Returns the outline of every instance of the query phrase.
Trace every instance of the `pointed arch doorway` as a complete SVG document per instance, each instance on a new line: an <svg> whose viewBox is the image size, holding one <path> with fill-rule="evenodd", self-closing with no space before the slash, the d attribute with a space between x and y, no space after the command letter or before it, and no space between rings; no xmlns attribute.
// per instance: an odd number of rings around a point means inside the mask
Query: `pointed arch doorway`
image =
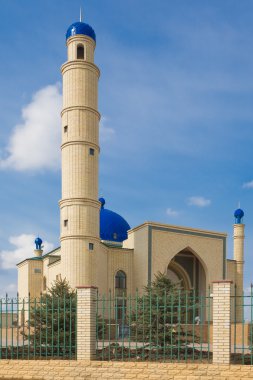
<svg viewBox="0 0 253 380"><path fill-rule="evenodd" d="M177 284L185 290L195 290L198 295L206 295L206 275L205 270L201 262L197 256L191 248L187 247L175 255L168 265L167 270L167 275L170 280L175 284Z"/></svg>

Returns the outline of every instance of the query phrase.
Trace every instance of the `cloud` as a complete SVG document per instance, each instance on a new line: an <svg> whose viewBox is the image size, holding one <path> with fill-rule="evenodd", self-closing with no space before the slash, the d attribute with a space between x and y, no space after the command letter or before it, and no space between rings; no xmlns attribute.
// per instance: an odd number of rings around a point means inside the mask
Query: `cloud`
<svg viewBox="0 0 253 380"><path fill-rule="evenodd" d="M60 168L60 142L61 138L60 115L62 104L62 96L60 92L60 86L56 84L47 86L41 89L34 94L30 103L23 107L22 112L22 122L14 127L13 131L9 139L9 143L5 150L6 156L5 158L0 159L0 168L5 169L10 168L18 171L22 171L44 169L50 169L54 170ZM100 138L102 142L110 140L115 133L114 129L107 126L108 118L102 115L100 122Z"/></svg>
<svg viewBox="0 0 253 380"><path fill-rule="evenodd" d="M245 183L244 183L242 187L246 189L253 189L253 180Z"/></svg>
<svg viewBox="0 0 253 380"><path fill-rule="evenodd" d="M62 105L62 98L59 85L55 84L44 87L34 94L30 103L23 107L22 112L22 120L20 124L16 125L10 137L6 152L7 157L0 160L0 169L10 168L19 171L43 169L58 169L60 166L60 137L61 133L60 120L60 113Z"/></svg>
<svg viewBox="0 0 253 380"><path fill-rule="evenodd" d="M108 118L104 116L102 116L100 122L100 138L102 142L106 141L111 140L111 139L114 135L115 134L115 130L112 128L107 126Z"/></svg>
<svg viewBox="0 0 253 380"><path fill-rule="evenodd" d="M203 207L209 206L211 204L211 200L205 198L201 196L193 196L189 198L188 199L188 205L192 206Z"/></svg>
<svg viewBox="0 0 253 380"><path fill-rule="evenodd" d="M11 282L6 284L5 280L0 287L0 297L5 297L7 293L8 297L14 297L18 294L17 293L18 286L16 282Z"/></svg>
<svg viewBox="0 0 253 380"><path fill-rule="evenodd" d="M168 216L175 217L179 216L180 212L172 209L171 208L167 208L166 213Z"/></svg>
<svg viewBox="0 0 253 380"><path fill-rule="evenodd" d="M22 234L17 236L11 236L8 241L14 246L14 250L4 250L0 251L0 267L3 269L9 269L16 268L16 264L28 258L33 257L33 252L35 248L34 241L36 236L32 234ZM46 241L42 243L44 247L43 249L45 253L53 249L53 244Z"/></svg>

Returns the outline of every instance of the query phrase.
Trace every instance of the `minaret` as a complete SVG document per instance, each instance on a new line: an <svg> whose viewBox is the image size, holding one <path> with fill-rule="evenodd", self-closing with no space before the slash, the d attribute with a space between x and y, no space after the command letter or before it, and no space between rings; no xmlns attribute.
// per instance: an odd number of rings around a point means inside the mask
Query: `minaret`
<svg viewBox="0 0 253 380"><path fill-rule="evenodd" d="M243 217L244 213L242 209L238 208L234 213L235 220L234 229L234 259L236 262L236 297L236 303L238 307L236 309L236 321L242 321L243 317L243 306L239 306L243 304L243 299L241 298L243 295L243 289L244 267L244 230L245 226L242 222Z"/></svg>
<svg viewBox="0 0 253 380"><path fill-rule="evenodd" d="M61 68L63 80L62 137L62 198L60 202L61 250L62 277L67 279L71 287L79 285L92 286L92 257L99 249L99 219L100 203L98 199L98 170L99 148L99 123L100 115L98 111L98 81L100 73L94 62L94 53L96 42L95 32L89 25L80 21L69 26L66 36L68 58Z"/></svg>

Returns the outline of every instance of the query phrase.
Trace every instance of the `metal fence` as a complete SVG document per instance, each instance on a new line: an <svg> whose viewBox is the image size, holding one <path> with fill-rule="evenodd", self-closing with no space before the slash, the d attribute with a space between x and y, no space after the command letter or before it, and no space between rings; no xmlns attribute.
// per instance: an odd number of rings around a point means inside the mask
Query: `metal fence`
<svg viewBox="0 0 253 380"><path fill-rule="evenodd" d="M253 365L253 287L252 283L248 293L242 296L238 296L236 286L234 288L234 294L231 298L231 309L232 313L231 318L231 362L234 364L248 364Z"/></svg>
<svg viewBox="0 0 253 380"><path fill-rule="evenodd" d="M110 293L106 296L97 295L94 305L96 309L96 356L98 360L181 362L201 362L208 363L212 361L213 315L213 295L201 296L194 292L187 292L177 289L172 292L148 292L126 296L123 291L114 296ZM82 333L77 331L77 297L74 293L70 295L53 296L49 294L43 294L38 298L0 298L0 359L77 359L77 333ZM231 339L231 362L235 364L248 364L253 365L253 284L245 296L237 295L236 286L231 294L231 319L230 323ZM216 319L220 316L215 314Z"/></svg>
<svg viewBox="0 0 253 380"><path fill-rule="evenodd" d="M45 359L49 358L66 359L76 359L76 295L59 297L54 297L49 294L43 294L38 298L33 298L29 297L25 299L6 297L0 299L0 359Z"/></svg>
<svg viewBox="0 0 253 380"><path fill-rule="evenodd" d="M210 338L212 307L212 297L200 296L193 292L187 292L179 290L169 293L157 294L149 292L150 294L130 296L112 297L110 293L108 297L97 295L97 332L96 354L98 360L143 360L168 362L175 361L188 361L211 362L212 356Z"/></svg>

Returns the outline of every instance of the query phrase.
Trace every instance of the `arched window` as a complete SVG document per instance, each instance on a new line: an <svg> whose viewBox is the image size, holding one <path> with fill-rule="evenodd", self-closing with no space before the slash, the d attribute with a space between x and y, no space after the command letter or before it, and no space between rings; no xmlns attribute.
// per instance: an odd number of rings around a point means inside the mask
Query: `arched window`
<svg viewBox="0 0 253 380"><path fill-rule="evenodd" d="M126 289L127 285L126 280L126 275L124 271L120 270L116 273L115 278L115 289L116 303L115 307L116 307L115 313L115 317L118 321L125 320L127 307L126 309Z"/></svg>
<svg viewBox="0 0 253 380"><path fill-rule="evenodd" d="M125 272L124 272L120 270L120 271L117 272L115 278L115 288L118 289L126 289L126 276Z"/></svg>
<svg viewBox="0 0 253 380"><path fill-rule="evenodd" d="M77 59L84 59L84 46L80 44L80 45L77 46Z"/></svg>

